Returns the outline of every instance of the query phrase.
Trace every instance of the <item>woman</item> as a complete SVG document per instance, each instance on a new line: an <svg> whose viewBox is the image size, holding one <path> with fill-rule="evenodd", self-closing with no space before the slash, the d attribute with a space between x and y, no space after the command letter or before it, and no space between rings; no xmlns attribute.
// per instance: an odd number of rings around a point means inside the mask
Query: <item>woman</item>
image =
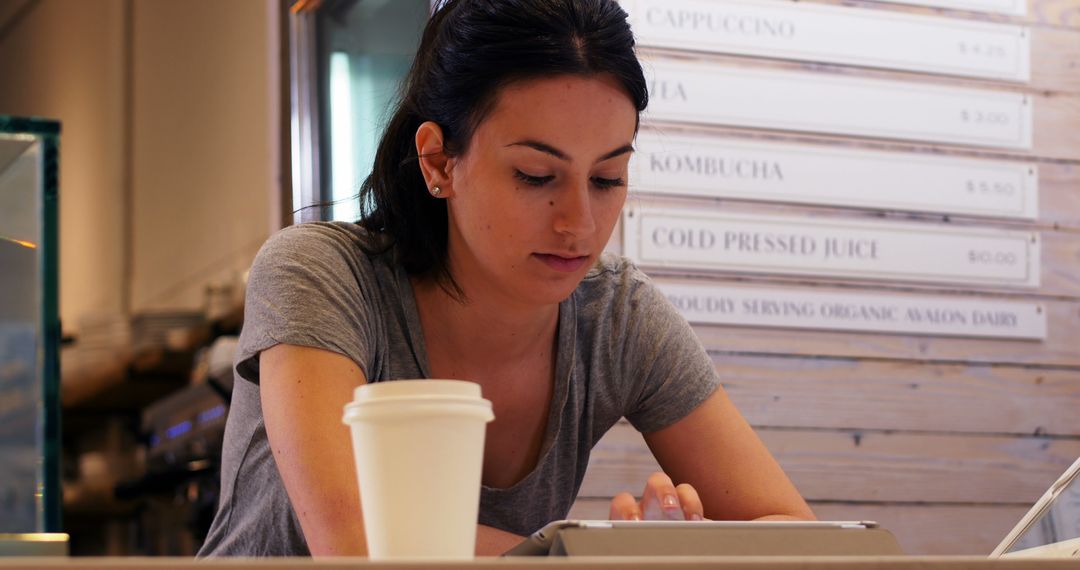
<svg viewBox="0 0 1080 570"><path fill-rule="evenodd" d="M282 230L265 244L251 269L233 399L223 453L221 502L202 555L364 555L363 525L348 432L340 420L342 408L360 383L422 377L467 379L479 383L496 412L486 439L477 552L499 554L550 520L564 518L581 484L591 447L623 415L642 433L665 472L650 477L641 502L625 492L612 501L611 518L814 518L806 504L724 394L710 360L686 323L640 271L624 259L603 252L626 198L627 166L647 92L625 14L613 0L450 0L434 14L426 28L399 105L380 144L373 172L362 188L363 219L357 224L306 224Z"/></svg>

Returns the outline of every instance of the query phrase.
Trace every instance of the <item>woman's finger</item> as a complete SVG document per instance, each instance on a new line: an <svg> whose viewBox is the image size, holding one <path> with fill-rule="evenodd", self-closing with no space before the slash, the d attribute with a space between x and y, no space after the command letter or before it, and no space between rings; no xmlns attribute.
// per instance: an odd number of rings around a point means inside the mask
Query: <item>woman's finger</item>
<svg viewBox="0 0 1080 570"><path fill-rule="evenodd" d="M686 520L679 501L679 497L671 478L661 472L657 472L649 477L641 501L641 511L645 520Z"/></svg>
<svg viewBox="0 0 1080 570"><path fill-rule="evenodd" d="M642 520L642 514L638 503L634 497L628 492L622 492L615 496L611 501L609 515L609 520Z"/></svg>
<svg viewBox="0 0 1080 570"><path fill-rule="evenodd" d="M686 520L704 520L703 506L699 496L695 488L689 484L685 483L676 486L676 490Z"/></svg>

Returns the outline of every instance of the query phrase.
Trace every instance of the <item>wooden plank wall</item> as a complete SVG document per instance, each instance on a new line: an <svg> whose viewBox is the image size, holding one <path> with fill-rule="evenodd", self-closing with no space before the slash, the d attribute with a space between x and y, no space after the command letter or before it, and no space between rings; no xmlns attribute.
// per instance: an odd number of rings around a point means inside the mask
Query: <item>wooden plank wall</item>
<svg viewBox="0 0 1080 570"><path fill-rule="evenodd" d="M1080 243L1080 0L1030 0L1027 16L1014 17L856 0L811 0L820 3L875 10L1030 25L1032 80L1025 84L719 55L679 53L671 50L640 49L645 57L688 58L748 68L809 70L821 74L888 78L915 83L979 87L1027 94L1036 100L1034 148L1030 151L999 150L690 125L654 125L664 131L706 133L728 139L759 140L1035 162L1039 166L1040 213L1037 221L1006 221L923 214L785 205L714 199L631 197L631 204L707 208L733 212L856 219L899 219L932 225L971 225L1040 231L1042 238L1043 285L1036 291L895 284L853 280L767 277L760 275L655 271L653 277L696 283L809 286L825 291L925 293L1043 303L1048 312L1048 337L1042 342L701 326L695 328L712 357L727 390L822 519L875 519L894 531L908 554L987 554L1054 479L1080 454ZM594 451L589 472L571 516L606 519L609 497L622 490L639 493L647 474L658 468L638 434L624 422L611 431ZM621 250L618 228L610 249Z"/></svg>

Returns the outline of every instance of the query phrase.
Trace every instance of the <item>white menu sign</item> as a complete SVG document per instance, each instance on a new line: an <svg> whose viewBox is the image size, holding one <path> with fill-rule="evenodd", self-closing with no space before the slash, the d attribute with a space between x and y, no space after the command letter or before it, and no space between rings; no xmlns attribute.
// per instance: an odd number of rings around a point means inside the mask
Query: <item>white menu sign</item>
<svg viewBox="0 0 1080 570"><path fill-rule="evenodd" d="M638 45L863 66L1026 82L1030 77L1030 43L1028 30L1023 26L908 14L879 10L770 0L622 0L621 4L628 11Z"/></svg>
<svg viewBox="0 0 1080 570"><path fill-rule="evenodd" d="M1038 214L1038 171L1034 163L1004 162L915 154L905 154L831 147L758 142L661 131L645 128L638 135L630 167L631 190L643 193L733 198L739 199L995 217L1033 220Z"/></svg>
<svg viewBox="0 0 1080 570"><path fill-rule="evenodd" d="M1047 337L1047 318L1045 308L1037 303L936 296L825 292L794 288L752 288L726 285L673 283L657 280L657 287L690 323L701 324L815 330L822 330L967 337L1041 340Z"/></svg>
<svg viewBox="0 0 1080 570"><path fill-rule="evenodd" d="M876 0L880 2L934 7L990 13L995 13L1022 16L1027 14L1027 0Z"/></svg>
<svg viewBox="0 0 1080 570"><path fill-rule="evenodd" d="M624 254L642 266L710 270L873 279L994 286L1037 287L1040 282L1039 234L974 227L949 228L925 225L774 216L754 216L686 210L633 207L624 210Z"/></svg>
<svg viewBox="0 0 1080 570"><path fill-rule="evenodd" d="M1026 94L936 86L915 83L801 72L752 69L694 61L648 58L642 62L649 82L650 104L644 115L651 120L775 129L995 147L1027 149L1032 147L1033 102Z"/></svg>

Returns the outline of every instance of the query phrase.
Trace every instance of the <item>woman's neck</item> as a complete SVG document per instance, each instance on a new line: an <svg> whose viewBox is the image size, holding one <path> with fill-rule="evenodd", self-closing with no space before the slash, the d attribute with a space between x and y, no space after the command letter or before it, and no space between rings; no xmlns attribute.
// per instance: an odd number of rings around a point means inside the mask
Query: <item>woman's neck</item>
<svg viewBox="0 0 1080 570"><path fill-rule="evenodd" d="M439 284L429 280L410 278L429 356L451 356L459 372L475 373L477 369L495 369L538 358L550 357L553 351L558 323L559 305L525 306L508 302L493 295L465 289L467 299L464 303L451 297Z"/></svg>

